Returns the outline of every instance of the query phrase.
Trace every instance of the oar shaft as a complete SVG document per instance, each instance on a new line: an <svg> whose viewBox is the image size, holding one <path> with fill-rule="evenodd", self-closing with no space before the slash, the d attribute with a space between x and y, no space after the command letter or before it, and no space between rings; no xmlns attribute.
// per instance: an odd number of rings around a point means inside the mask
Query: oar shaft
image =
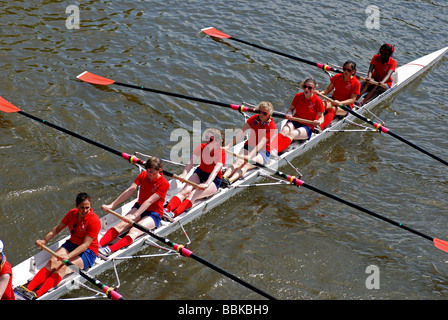
<svg viewBox="0 0 448 320"><path fill-rule="evenodd" d="M423 153L440 162L448 166L448 161L445 160L435 155L416 145L408 140L405 139L400 136L389 130L387 133L392 136L399 140L416 149Z"/></svg>
<svg viewBox="0 0 448 320"><path fill-rule="evenodd" d="M377 218L406 230L422 237L433 242L434 238L417 231L406 226L374 212L358 205L343 199L333 194L332 194L308 184L301 180L293 176L288 175L280 171L275 170L268 167L253 160L248 160L245 158L230 151L225 149L229 153L244 160L253 165L266 170L276 175L286 179L290 183L298 187L302 186L306 188L321 194L351 207Z"/></svg>
<svg viewBox="0 0 448 320"><path fill-rule="evenodd" d="M29 118L58 130L65 133L84 141L95 146L119 156L123 158L131 163L137 164L144 165L144 161L140 159L135 156L125 153L123 153L117 150L98 142L66 129L57 125L51 123L39 118L20 110L17 112ZM173 178L197 188L198 184L185 179L182 179L178 176L170 172L163 170L163 174Z"/></svg>
<svg viewBox="0 0 448 320"><path fill-rule="evenodd" d="M136 85L119 82L93 74L86 71L78 75L78 79L85 82L98 85L107 85L114 84L126 87L150 92L188 100L209 104L232 109L237 111L244 112L261 113L257 108L249 107L242 105L232 104L201 98L179 94L162 90L154 89ZM280 112L274 111L272 115L274 117L285 118L286 114ZM292 120L308 123L312 123L312 121L304 119L297 119Z"/></svg>
<svg viewBox="0 0 448 320"><path fill-rule="evenodd" d="M276 298L269 294L256 287L245 281L228 272L217 266L200 257L193 253L189 256L199 262L218 272L219 273L224 275L238 283L255 292L268 299L272 300L276 300Z"/></svg>
<svg viewBox="0 0 448 320"><path fill-rule="evenodd" d="M107 212L126 222L127 223L143 232L173 248L179 253L185 257L189 257L214 270L224 275L238 283L269 299L275 300L276 298L255 287L232 274L204 259L197 255L193 252L182 245L180 245L166 238L160 236L154 233L145 227L123 216L112 210L108 209Z"/></svg>
<svg viewBox="0 0 448 320"><path fill-rule="evenodd" d="M16 112L19 113L29 118L46 125L77 138L110 152L117 155L122 156L122 153L103 144L97 142L88 138L66 129L51 123L20 110L20 111Z"/></svg>
<svg viewBox="0 0 448 320"><path fill-rule="evenodd" d="M115 289L108 286L104 284L99 280L95 278L94 278L78 267L69 261L64 259L55 252L46 246L41 244L41 248L49 253L55 257L73 270L78 273L87 280L98 287L98 288L102 289L105 294L110 298L114 300L124 300L123 296L116 291Z"/></svg>
<svg viewBox="0 0 448 320"><path fill-rule="evenodd" d="M301 62L314 66L318 67L322 69L324 65L308 60L295 56L275 50L270 48L255 44L254 43L239 39L237 38L231 37L228 39L238 42L257 48L273 53ZM326 66L326 71L335 71L333 67Z"/></svg>
<svg viewBox="0 0 448 320"><path fill-rule="evenodd" d="M373 126L373 127L381 132L386 133L403 142L421 152L442 163L448 166L448 162L445 160L433 154L402 137L393 132L389 129L378 123L376 123L370 119L362 115L348 107L344 105L339 105L340 108L349 113L369 124ZM329 101L334 102L334 100L324 95L317 91L314 91L317 95Z"/></svg>
<svg viewBox="0 0 448 320"><path fill-rule="evenodd" d="M302 181L300 185L306 188L326 196L332 199L363 212L382 220L386 222L401 228L415 234L431 241L435 239L420 232L410 228L400 223L383 216L365 208L353 203L343 199L333 194L327 192L323 190L317 188Z"/></svg>
<svg viewBox="0 0 448 320"><path fill-rule="evenodd" d="M261 112L258 109L235 104L226 103L197 97L189 96L171 92L155 89L134 85L115 81L113 84L131 88L150 92L169 96L188 100L214 105L216 106L228 108L242 112L248 112L257 113ZM272 116L279 118L285 118L285 114L280 112L274 111ZM310 120L302 119L298 119L297 121L305 122Z"/></svg>
<svg viewBox="0 0 448 320"><path fill-rule="evenodd" d="M144 87L131 84L124 83L115 81L114 84L122 86L131 88L150 92L179 98L184 99L186 99L194 101L203 103L216 105L218 106L230 108L232 106L229 104L223 103L216 101L195 97L170 92L161 90Z"/></svg>

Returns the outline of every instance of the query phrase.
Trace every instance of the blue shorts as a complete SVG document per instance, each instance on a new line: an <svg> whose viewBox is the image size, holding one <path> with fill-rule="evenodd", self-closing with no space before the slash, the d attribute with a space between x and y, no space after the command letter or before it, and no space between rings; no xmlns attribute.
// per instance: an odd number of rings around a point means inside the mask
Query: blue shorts
<svg viewBox="0 0 448 320"><path fill-rule="evenodd" d="M296 129L300 128L304 128L307 134L308 138L308 140L310 139L313 132L313 129L312 129L308 126L305 124L300 123L295 121L287 121L293 124Z"/></svg>
<svg viewBox="0 0 448 320"><path fill-rule="evenodd" d="M82 260L84 265L84 270L91 267L94 264L97 257L94 252L90 249L86 249L86 250L79 255L79 256ZM69 253L76 249L79 246L74 244L69 240L67 240L61 247L66 249Z"/></svg>
<svg viewBox="0 0 448 320"><path fill-rule="evenodd" d="M147 210L146 210L141 214L141 219L142 219L147 216L151 217L154 221L155 225L155 228L158 228L161 222L161 218L159 213ZM136 202L133 207L134 208L139 209L140 207L140 205Z"/></svg>
<svg viewBox="0 0 448 320"><path fill-rule="evenodd" d="M264 149L263 150L259 150L259 152L258 152L262 157L264 161L264 164L267 164L269 161L270 157L270 153L268 152ZM244 146L244 149L250 152L253 148L252 147L250 151L249 148L249 147L246 143Z"/></svg>
<svg viewBox="0 0 448 320"><path fill-rule="evenodd" d="M199 167L193 172L196 173L198 175L200 182L200 183L204 183L208 178L210 174L205 172L201 169ZM214 178L213 182L216 186L218 190L221 184L222 180L217 177Z"/></svg>

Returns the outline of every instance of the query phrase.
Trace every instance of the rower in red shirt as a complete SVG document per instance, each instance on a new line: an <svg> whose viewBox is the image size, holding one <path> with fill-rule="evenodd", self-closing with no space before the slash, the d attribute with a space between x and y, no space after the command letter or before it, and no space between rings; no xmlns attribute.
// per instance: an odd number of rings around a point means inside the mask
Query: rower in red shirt
<svg viewBox="0 0 448 320"><path fill-rule="evenodd" d="M363 83L361 87L361 92L359 96L363 95L366 91L370 91L364 98L362 103L364 104L373 98L385 91L385 89L380 86L382 84L386 84L390 88L392 85L392 73L396 71L397 62L392 57L394 50L394 46L386 43L380 47L378 54L374 55L371 61L366 79ZM372 79L376 81L380 84L380 85L371 84L368 82Z"/></svg>
<svg viewBox="0 0 448 320"><path fill-rule="evenodd" d="M224 166L226 158L222 145L223 138L220 130L213 128L204 130L205 142L197 146L180 176L181 179L185 179L195 163L200 157L200 165L188 180L199 185L197 188L187 184L177 195L173 196L165 209L165 216L170 220L192 207L197 200L211 196L217 192L222 182L222 167Z"/></svg>
<svg viewBox="0 0 448 320"><path fill-rule="evenodd" d="M85 193L79 193L76 198L76 207L68 212L59 224L49 231L47 235L41 240L35 240L38 247L45 245L64 229L67 227L69 229L71 236L56 252L63 260L68 260L82 270L89 268L94 264L98 253L98 237L101 227L101 223L99 218L93 211L91 207L91 197ZM17 289L21 295L30 300L39 298L50 289L56 286L64 276L74 271L56 257L51 257L47 264L44 266L26 286L21 286Z"/></svg>
<svg viewBox="0 0 448 320"><path fill-rule="evenodd" d="M265 101L260 103L257 107L260 113L249 118L239 132L225 148L229 149L244 137L245 133L250 130L249 138L245 143L244 147L239 154L244 157L265 165L269 162L271 150L271 141L276 130L276 126L272 118L272 116L274 109L271 103ZM244 175L247 171L256 167L248 163L242 159L237 159L225 172L223 176L223 186L227 187L232 183Z"/></svg>
<svg viewBox="0 0 448 320"><path fill-rule="evenodd" d="M139 197L131 210L126 215L127 218L141 225L150 230L157 228L160 224L163 213L163 204L169 188L169 183L163 175L163 165L160 159L155 157L150 157L145 163L145 171L142 171L134 181L131 186L127 189L110 204L101 206L104 211L111 210L119 204L127 199L140 187ZM130 227L129 222L121 221L117 224L108 230L101 239L99 252L104 256L108 257L111 253L131 244L137 237L141 236L144 232L134 227L131 228L127 235L112 245L105 246L110 242L119 236L119 234Z"/></svg>
<svg viewBox="0 0 448 320"><path fill-rule="evenodd" d="M6 256L3 252L4 245L0 239L0 300L15 300L15 295L12 286L12 268L9 262L7 261Z"/></svg>
<svg viewBox="0 0 448 320"><path fill-rule="evenodd" d="M335 115L342 116L347 115L347 111L337 107L340 105L345 105L352 108L357 97L360 93L360 83L355 75L356 71L356 63L352 61L347 61L343 66L343 72L335 75L330 79L330 83L328 87L320 93L326 95L330 93L334 90L332 97L333 101L331 102L325 99L324 103L327 113L324 118L324 122L321 126L322 130L334 119Z"/></svg>
<svg viewBox="0 0 448 320"><path fill-rule="evenodd" d="M322 124L324 120L324 114L325 108L323 102L314 92L316 85L316 80L309 78L305 80L303 87L303 92L296 94L286 115L286 119L290 119L294 111L293 117L303 119L315 121L313 124L289 121L284 125L280 133L272 140L271 145L279 153L286 149L290 145L293 140L306 140L310 139L315 127Z"/></svg>

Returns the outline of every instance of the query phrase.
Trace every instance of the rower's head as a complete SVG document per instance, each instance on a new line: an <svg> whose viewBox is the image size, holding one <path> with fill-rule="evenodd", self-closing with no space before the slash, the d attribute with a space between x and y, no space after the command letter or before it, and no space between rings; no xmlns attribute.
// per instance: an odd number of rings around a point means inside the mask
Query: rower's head
<svg viewBox="0 0 448 320"><path fill-rule="evenodd" d="M343 70L344 76L347 76L352 77L356 72L356 63L352 61L348 60L350 61L346 61L343 66Z"/></svg>
<svg viewBox="0 0 448 320"><path fill-rule="evenodd" d="M261 121L264 122L270 119L274 111L274 109L272 103L267 101L263 101L258 104L257 109L258 110L260 111L259 116Z"/></svg>
<svg viewBox="0 0 448 320"><path fill-rule="evenodd" d="M162 173L163 169L163 164L160 158L154 157L152 156L148 158L149 159L145 162L144 166L148 174L149 179L152 180L156 178Z"/></svg>
<svg viewBox="0 0 448 320"><path fill-rule="evenodd" d="M394 51L394 47L396 47L386 43L382 45L379 50L379 54L380 54L382 58L387 58L391 57Z"/></svg>
<svg viewBox="0 0 448 320"><path fill-rule="evenodd" d="M223 140L223 135L221 131L221 130L214 128L208 128L210 129L206 129L203 134L204 141L208 144L215 142L215 144L219 146L223 146L224 141Z"/></svg>
<svg viewBox="0 0 448 320"><path fill-rule="evenodd" d="M80 192L76 197L76 201L75 201L78 212L81 216L85 216L91 209L91 198L88 194L84 192Z"/></svg>
<svg viewBox="0 0 448 320"><path fill-rule="evenodd" d="M303 89L305 94L305 97L309 98L312 97L313 93L317 86L317 84L314 78L307 78L304 82L302 86Z"/></svg>

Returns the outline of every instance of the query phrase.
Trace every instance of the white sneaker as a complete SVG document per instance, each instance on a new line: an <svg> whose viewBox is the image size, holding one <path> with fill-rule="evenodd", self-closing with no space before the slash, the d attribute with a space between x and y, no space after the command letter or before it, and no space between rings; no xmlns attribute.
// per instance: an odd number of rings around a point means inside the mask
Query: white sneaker
<svg viewBox="0 0 448 320"><path fill-rule="evenodd" d="M107 257L111 254L111 250L110 250L109 246L104 246L106 247L100 247L99 249L99 253L104 256Z"/></svg>
<svg viewBox="0 0 448 320"><path fill-rule="evenodd" d="M174 213L170 212L167 211L165 207L164 210L163 218L166 218L164 219L170 222L173 222L174 220Z"/></svg>

